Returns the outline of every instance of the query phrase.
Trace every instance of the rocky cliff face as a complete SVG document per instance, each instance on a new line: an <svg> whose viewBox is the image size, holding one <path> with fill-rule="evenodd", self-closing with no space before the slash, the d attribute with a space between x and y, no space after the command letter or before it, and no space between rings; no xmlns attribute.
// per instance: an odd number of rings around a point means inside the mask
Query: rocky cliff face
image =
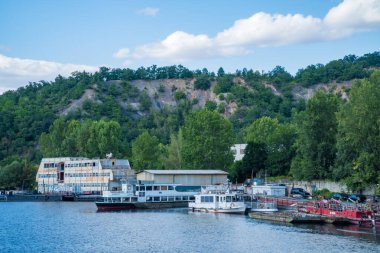
<svg viewBox="0 0 380 253"><path fill-rule="evenodd" d="M218 105L223 103L225 110L225 117L233 114L237 109L237 104L232 101L221 100L213 91L216 81L212 81L210 89L206 90L196 90L193 88L195 79L163 79L159 80L135 80L130 82L131 87L136 88L140 94L143 92L147 93L151 101L152 108L157 109L168 107L174 107L178 105L175 99L175 92L183 92L186 96L187 100L194 101L194 108L203 108L208 100L214 102ZM292 85L292 93L295 100L305 99L306 100L310 99L317 91L321 89L335 94L340 93L343 99L347 99L347 92L350 88L353 82L347 82L339 83L319 84L306 88L300 85ZM71 104L61 111L61 115L66 115L70 112L83 107L83 104L86 100L98 103L102 103L100 97L108 95L102 92L95 84L91 89L87 89L81 98L71 102ZM139 114L143 113L139 110L140 103L137 97L131 97L127 99L118 98L120 106L125 109L129 108L134 110ZM280 97L284 94L272 84L267 83L263 86L271 91L275 95ZM122 89L122 81L109 81L104 84L105 86L114 85L118 91ZM234 83L245 87L251 89L242 78L234 78ZM224 98L228 96L228 93L223 93Z"/></svg>

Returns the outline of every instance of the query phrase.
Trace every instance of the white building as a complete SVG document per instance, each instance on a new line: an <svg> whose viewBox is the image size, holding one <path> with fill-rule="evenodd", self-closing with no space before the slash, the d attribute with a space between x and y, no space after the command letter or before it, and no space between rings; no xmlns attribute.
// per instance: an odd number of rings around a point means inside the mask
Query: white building
<svg viewBox="0 0 380 253"><path fill-rule="evenodd" d="M252 186L251 187L251 194L264 195L273 196L284 197L286 193L286 186L274 185L254 185Z"/></svg>
<svg viewBox="0 0 380 253"><path fill-rule="evenodd" d="M93 159L73 157L61 157L57 158L43 158L40 164L36 177L38 192L46 194L51 193L75 193L100 194L105 190L112 190L121 189L121 182L124 180L128 180L135 179L134 171L130 167L129 160L105 159Z"/></svg>
<svg viewBox="0 0 380 253"><path fill-rule="evenodd" d="M242 160L245 154L245 150L247 146L247 144L236 144L231 147L231 150L234 156L234 162L237 161L238 161Z"/></svg>
<svg viewBox="0 0 380 253"><path fill-rule="evenodd" d="M148 182L172 184L177 184L197 186L208 185L221 184L225 184L227 181L227 177L228 173L224 171L220 170L145 170L137 174L137 180L143 182Z"/></svg>

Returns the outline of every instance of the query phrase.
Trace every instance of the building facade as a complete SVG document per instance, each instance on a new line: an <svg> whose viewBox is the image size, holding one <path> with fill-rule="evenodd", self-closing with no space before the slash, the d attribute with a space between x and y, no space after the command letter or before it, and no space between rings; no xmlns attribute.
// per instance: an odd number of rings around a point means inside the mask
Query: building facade
<svg viewBox="0 0 380 253"><path fill-rule="evenodd" d="M247 146L247 144L236 144L231 147L231 150L234 156L234 162L237 161L238 161L242 160L245 154L245 150Z"/></svg>
<svg viewBox="0 0 380 253"><path fill-rule="evenodd" d="M62 157L58 158L43 158L40 164L36 177L38 192L45 194L72 193L81 194L100 194L106 190L116 190L121 189L121 183L125 180L131 180L135 179L135 173L131 168L128 160L108 159L92 159L76 157Z"/></svg>
<svg viewBox="0 0 380 253"><path fill-rule="evenodd" d="M227 177L228 173L224 171L220 170L145 170L137 174L137 182L148 182L168 184L178 184L195 186L210 185L219 184L223 184L227 183Z"/></svg>

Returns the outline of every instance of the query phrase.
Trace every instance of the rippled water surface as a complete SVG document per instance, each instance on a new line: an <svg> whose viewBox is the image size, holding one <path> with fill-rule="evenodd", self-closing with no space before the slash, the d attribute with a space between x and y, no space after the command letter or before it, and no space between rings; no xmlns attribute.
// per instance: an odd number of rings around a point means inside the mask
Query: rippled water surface
<svg viewBox="0 0 380 253"><path fill-rule="evenodd" d="M61 202L42 202L38 203L28 202L9 202L0 204L0 252L256 252L316 252L320 253L341 252L380 252L380 230L377 234L371 229L359 228L355 226L347 226L339 227L331 225L286 225L254 220L242 215L235 215L199 213L192 213L185 209L174 209L139 211L113 212L96 212L95 203Z"/></svg>

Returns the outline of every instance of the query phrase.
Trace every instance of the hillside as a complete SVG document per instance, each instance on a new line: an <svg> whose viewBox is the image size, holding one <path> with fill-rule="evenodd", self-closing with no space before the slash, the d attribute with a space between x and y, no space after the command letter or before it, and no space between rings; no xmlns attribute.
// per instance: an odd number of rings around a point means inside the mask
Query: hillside
<svg viewBox="0 0 380 253"><path fill-rule="evenodd" d="M43 155L86 155L77 150L67 150L61 147L72 147L76 137L68 137L78 124L90 127L118 127L116 155L130 158L132 151L132 144L142 133L147 132L156 138L163 151L173 142L172 137L178 135L179 129L183 128L188 117L195 110L205 108L222 116L232 125L234 143L240 143L246 140L248 128L259 119L267 117L277 120L277 124L299 124L297 115L304 111L308 100L314 98L320 89L332 95L342 103L350 98L350 92L356 79L369 78L380 66L380 53L376 52L359 57L347 56L343 59L332 61L325 65L311 65L299 70L295 76L290 75L283 67L278 66L268 73L262 73L248 69L238 70L234 73L225 73L222 67L216 73L210 72L206 69L191 71L181 65L177 66L140 68L136 70L126 69L112 69L101 67L97 73L75 72L67 78L59 76L52 82L32 83L15 91L9 91L0 96L0 167L10 165L13 161L22 159L37 164ZM274 174L288 174L291 160L288 156L286 163ZM117 123L109 125L96 125L100 120ZM93 156L104 156L102 152L94 150L90 152ZM57 144L57 150L49 149L47 143ZM295 130L286 130L294 133L289 140L294 141ZM51 140L54 131L60 135ZM295 155L292 150L287 156ZM113 149L112 145L108 143L109 149Z"/></svg>

